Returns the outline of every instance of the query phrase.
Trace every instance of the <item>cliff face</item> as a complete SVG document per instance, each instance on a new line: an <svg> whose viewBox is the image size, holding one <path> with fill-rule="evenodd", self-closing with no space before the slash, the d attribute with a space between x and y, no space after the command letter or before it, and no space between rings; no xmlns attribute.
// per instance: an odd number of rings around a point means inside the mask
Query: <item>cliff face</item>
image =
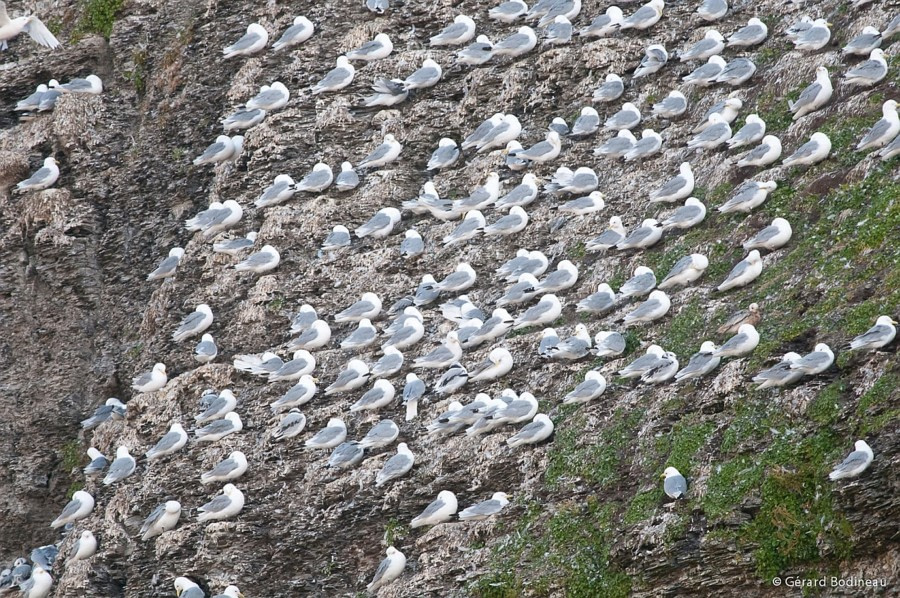
<svg viewBox="0 0 900 598"><path fill-rule="evenodd" d="M358 226L379 209L415 197L427 177L424 166L441 136L460 140L497 110L516 114L524 125L523 146L540 140L554 115L572 120L607 72L631 73L649 42L681 49L701 36L695 2L668 3L662 21L650 31L532 51L519 60L497 59L480 68L453 66L452 50L429 50L427 39L460 13L475 16L479 32L497 40L513 29L487 20L483 1L404 3L376 18L359 1L282 3L127 1L110 20L96 20L117 2L26 2L70 42L54 53L16 39L0 73L0 562L62 538L48 526L73 490L84 485L98 500L93 515L75 527L94 531L101 547L90 561L57 564L53 596L171 596L173 577L189 574L214 594L234 582L249 596L350 595L362 591L390 543L410 559L403 576L380 595L585 596L784 595L770 583L774 576L898 578L900 436L896 342L884 353L839 356L831 370L781 393L751 391L748 378L789 350L805 354L819 341L838 349L882 314L897 315L900 298L900 188L896 164L852 149L880 115L882 101L899 96L896 60L884 82L868 90L838 88L826 108L793 124L786 106L825 64L835 82L856 60L840 56L840 47L868 24L882 29L898 9L886 1L858 10L827 0L809 9L835 23L830 45L811 56L794 51L779 33L800 15L780 2L740 3L716 27L726 35L757 15L771 28L766 44L747 52L760 69L737 93L744 103L738 122L757 112L790 152L820 130L835 144L831 158L808 169L739 170L725 151L694 153L683 145L706 110L734 90L718 87L691 92L686 117L650 124L665 137L662 155L637 165L600 161L590 153L608 134L565 145L560 159L530 170L545 182L559 165L595 167L608 207L550 232L556 201L544 195L527 208L532 221L521 235L442 248L438 241L456 225L405 213L399 230L415 227L427 241L427 254L412 265L397 258L400 236L359 241L332 257L317 255L325 234L334 225ZM393 418L417 459L412 473L378 490L373 477L395 448L378 449L350 472L329 471L326 454L302 449L303 436L282 444L272 443L270 403L286 389L236 372L232 356L274 348L286 342L289 317L305 302L329 318L367 290L377 290L386 305L413 291L425 272L441 278L465 260L480 277L468 297L487 312L504 286L492 271L523 246L580 266L579 284L560 295L567 307L555 327L562 337L583 320L592 332L613 328L626 307L603 319L577 317L572 306L604 280L616 288L641 264L662 276L678 258L695 251L709 256L710 267L699 283L674 293L672 310L661 322L629 333L628 353L615 361L548 363L537 358L538 330L514 335L464 355L464 365L475 365L495 346L506 346L516 358L515 370L494 384L466 385L460 401L507 387L536 394L557 425L550 443L512 450L504 443L512 427L482 438L428 438L422 425L446 409L449 399L425 404L417 421L405 422L399 401L376 413L347 415L358 395L316 399L303 407L311 432L340 414L357 440L380 418ZM701 383L647 388L616 379L613 373L653 342L687 360L730 313L753 302L762 304L761 343L751 357L729 361ZM213 445L192 444L110 488L82 478L88 445L110 456L123 444L142 455L175 422L192 423L202 389L234 389L245 430ZM647 205L647 195L689 160L710 213L702 225L636 254L585 254L584 243L620 214L628 227L670 209ZM279 172L299 178L317 162L357 162L389 132L405 145L399 161L367 176L355 192L303 195L264 211L252 202ZM184 230L183 221L216 200L238 200L245 216L230 238L252 230L282 253L279 268L264 277L240 273L205 240ZM275 79L292 90L289 105L246 133L245 153L233 167L193 167L190 162L220 133L219 120ZM237 484L248 499L243 514L228 523L197 524L196 509L220 489L199 485L199 475L237 448L247 454L251 469ZM739 244L778 215L792 222L795 237L786 247L764 256L763 275L747 288L719 295L712 290L744 253ZM444 80L394 109L367 112L353 109L374 78L409 74L428 56L443 64ZM463 507L505 490L513 502L497 519L411 531L407 524L442 490L454 491ZM293 51L222 61L221 50L256 20L276 37L299 13L317 23L317 34ZM365 65L345 92L314 97L305 92L347 51L384 30L396 46L389 58ZM52 113L19 123L11 109L39 83L90 74L105 80L101 97L65 96ZM468 156L433 179L442 197L461 197L497 170L507 190L519 182L499 152ZM193 342L174 344L170 335L181 318L202 302L212 305L219 358L199 368L191 356ZM691 69L673 59L658 75L628 86L622 100L635 102L645 116ZM720 215L713 210L746 178L778 180L779 190L751 215ZM179 526L153 542L140 542L132 523L169 498L185 506ZM859 438L867 438L877 458L859 481L831 483L824 477ZM600 366L612 385L599 400L575 409L558 403L589 369ZM54 189L15 196L8 190L49 155L57 156L63 173ZM351 357L335 347L355 326L335 324L332 344L315 354L322 389ZM77 423L112 395L128 402L128 417L84 434ZM691 483L687 501L666 504L658 476L667 465L677 466ZM135 394L129 381L159 360L167 364L170 383L158 393ZM425 312L427 337L406 355L407 363L439 342L451 326L434 307ZM174 245L187 250L174 279L150 283L144 278ZM586 0L576 27L605 10L607 4ZM828 595L866 595L860 588L827 588ZM888 56L896 54L897 37L882 44ZM602 119L620 107L597 106ZM406 370L391 379L400 392ZM89 33L108 24L109 37Z"/></svg>

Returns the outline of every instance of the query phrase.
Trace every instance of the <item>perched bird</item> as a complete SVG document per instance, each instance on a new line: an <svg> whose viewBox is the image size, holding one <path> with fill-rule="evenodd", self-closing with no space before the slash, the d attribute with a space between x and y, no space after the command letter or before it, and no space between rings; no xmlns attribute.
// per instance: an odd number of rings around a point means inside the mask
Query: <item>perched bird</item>
<svg viewBox="0 0 900 598"><path fill-rule="evenodd" d="M272 434L273 440L285 440L298 436L305 428L307 418L302 414L298 408L291 408L289 412L280 419L278 427Z"/></svg>
<svg viewBox="0 0 900 598"><path fill-rule="evenodd" d="M821 132L814 132L811 137L810 140L797 149L793 154L782 161L783 166L804 165L810 165L821 161L827 158L831 150L832 146L831 142L828 136Z"/></svg>
<svg viewBox="0 0 900 598"><path fill-rule="evenodd" d="M556 270L545 276L534 289L539 294L550 293L554 293L568 289L575 285L578 279L579 272L577 267L569 260L563 260L557 264Z"/></svg>
<svg viewBox="0 0 900 598"><path fill-rule="evenodd" d="M400 431L399 428L393 421L388 419L381 420L371 428L364 438L359 443L361 447L365 449L374 448L382 448L389 445L397 439Z"/></svg>
<svg viewBox="0 0 900 598"><path fill-rule="evenodd" d="M357 328L340 343L340 348L344 350L358 350L367 347L375 342L377 335L377 330L372 324L370 320L364 318L358 322Z"/></svg>
<svg viewBox="0 0 900 598"><path fill-rule="evenodd" d="M315 30L314 24L304 16L298 16L294 18L291 26L287 28L279 39L272 46L273 50L277 52L283 49L290 48L300 44L309 39L313 34Z"/></svg>
<svg viewBox="0 0 900 598"><path fill-rule="evenodd" d="M857 151L876 148L880 148L891 142L900 132L900 118L898 118L897 104L897 100L888 100L882 105L883 116L866 134L860 141L856 147Z"/></svg>
<svg viewBox="0 0 900 598"><path fill-rule="evenodd" d="M145 393L154 392L164 387L168 380L166 372L166 365L157 362L149 372L145 372L132 379L132 388L141 393Z"/></svg>
<svg viewBox="0 0 900 598"><path fill-rule="evenodd" d="M715 113L709 117L709 126L689 140L687 144L688 148L714 149L721 145L725 144L732 136L732 130L729 124L721 114Z"/></svg>
<svg viewBox="0 0 900 598"><path fill-rule="evenodd" d="M592 97L593 102L609 103L621 97L624 92L624 83L620 76L614 73L610 73L606 75L604 83L594 90Z"/></svg>
<svg viewBox="0 0 900 598"><path fill-rule="evenodd" d="M737 163L737 167L766 166L775 162L779 159L782 153L782 145L779 138L773 135L766 135L760 144L744 155Z"/></svg>
<svg viewBox="0 0 900 598"><path fill-rule="evenodd" d="M820 18L813 21L812 26L803 32L795 38L791 40L794 44L796 49L809 52L820 50L830 41L831 35L830 24L824 19Z"/></svg>
<svg viewBox="0 0 900 598"><path fill-rule="evenodd" d="M346 441L335 447L328 459L328 467L336 469L348 469L355 466L361 462L365 454L365 450L357 441Z"/></svg>
<svg viewBox="0 0 900 598"><path fill-rule="evenodd" d="M215 598L244 598L244 596L239 590L237 586L233 585L229 585L224 589L222 594L218 594L212 597Z"/></svg>
<svg viewBox="0 0 900 598"><path fill-rule="evenodd" d="M700 350L691 357L688 364L683 368L678 371L675 375L676 382L703 377L717 368L721 361L721 357L715 355L716 347L712 341L706 341L701 344Z"/></svg>
<svg viewBox="0 0 900 598"><path fill-rule="evenodd" d="M748 58L741 57L735 59L728 63L716 77L715 81L719 83L725 83L732 86L738 86L750 79L755 74L757 67L753 61Z"/></svg>
<svg viewBox="0 0 900 598"><path fill-rule="evenodd" d="M713 55L708 58L706 63L696 68L690 73L682 78L682 81L689 85L696 85L702 87L707 87L712 85L717 82L718 76L723 72L727 65L726 60L719 55Z"/></svg>
<svg viewBox="0 0 900 598"><path fill-rule="evenodd" d="M414 360L413 367L420 368L428 368L435 369L447 367L458 361L462 355L462 349L455 331L451 331L447 335L445 340L442 344L425 355Z"/></svg>
<svg viewBox="0 0 900 598"><path fill-rule="evenodd" d="M682 285L686 285L698 279L705 271L709 264L708 258L701 254L694 253L683 257L676 263L656 287L662 290Z"/></svg>
<svg viewBox="0 0 900 598"><path fill-rule="evenodd" d="M745 286L757 278L762 273L762 261L758 250L754 249L749 252L746 258L734 266L726 278L717 288L718 291L723 292L735 288Z"/></svg>
<svg viewBox="0 0 900 598"><path fill-rule="evenodd" d="M334 321L339 323L346 322L357 322L363 319L374 319L379 315L382 309L382 303L379 297L375 293L367 292L361 295L360 300L334 316Z"/></svg>
<svg viewBox="0 0 900 598"><path fill-rule="evenodd" d="M845 83L852 86L858 86L869 87L881 81L887 74L889 68L882 49L876 48L869 54L869 59L848 70L843 77Z"/></svg>
<svg viewBox="0 0 900 598"><path fill-rule="evenodd" d="M664 99L652 105L652 115L668 119L676 118L682 115L686 112L688 105L686 96L681 92L677 90L673 90Z"/></svg>
<svg viewBox="0 0 900 598"><path fill-rule="evenodd" d="M588 241L584 247L589 251L600 251L604 252L610 248L614 247L626 237L627 233L619 216L612 216L609 222L609 228L598 236Z"/></svg>
<svg viewBox="0 0 900 598"><path fill-rule="evenodd" d="M280 262L281 257L278 251L272 246L267 244L262 247L260 251L251 254L245 259L234 266L235 270L240 271L245 271L259 274L263 274L274 270Z"/></svg>
<svg viewBox="0 0 900 598"><path fill-rule="evenodd" d="M864 333L854 338L849 345L849 350L855 350L872 351L880 349L892 342L895 337L897 332L896 328L897 322L887 315L882 315L877 318L875 325Z"/></svg>
<svg viewBox="0 0 900 598"><path fill-rule="evenodd" d="M208 238L237 224L243 215L243 209L235 200L227 200L221 203L217 202L211 203L208 209L200 212L193 217L185 221L185 229L193 231L202 231L203 237Z"/></svg>
<svg viewBox="0 0 900 598"><path fill-rule="evenodd" d="M90 430L95 428L104 422L110 419L121 419L125 417L127 407L117 398L108 398L103 405L96 408L90 417L81 421L83 430Z"/></svg>
<svg viewBox="0 0 900 598"><path fill-rule="evenodd" d="M800 355L794 352L790 352L785 354L780 362L774 366L763 371L752 378L752 381L758 385L755 389L760 390L772 387L782 387L793 383L800 379L804 374L800 371L792 369L791 365L801 359Z"/></svg>
<svg viewBox="0 0 900 598"><path fill-rule="evenodd" d="M72 93L94 95L98 95L102 93L103 89L103 84L101 79L97 75L91 74L83 78L75 78L64 84L60 85L51 86L60 92L65 93Z"/></svg>
<svg viewBox="0 0 900 598"><path fill-rule="evenodd" d="M664 316L668 311L671 305L670 300L666 292L655 290L650 293L649 297L636 308L623 317L623 326L627 327L638 324L650 322L658 319Z"/></svg>
<svg viewBox="0 0 900 598"><path fill-rule="evenodd" d="M883 40L882 34L875 27L867 26L863 28L862 32L851 40L843 47L842 52L846 54L864 56L868 56L872 50L879 47Z"/></svg>
<svg viewBox="0 0 900 598"><path fill-rule="evenodd" d="M657 44L652 44L646 48L645 53L638 66L632 75L632 79L644 77L658 72L668 61L668 53L664 46Z"/></svg>
<svg viewBox="0 0 900 598"><path fill-rule="evenodd" d="M311 374L315 368L316 362L315 358L306 350L300 349L293 352L291 360L283 362L279 368L266 372L269 382L274 382L284 380L294 381L305 375Z"/></svg>
<svg viewBox="0 0 900 598"><path fill-rule="evenodd" d="M550 161L554 159L559 155L561 148L561 141L560 134L555 131L549 131L546 136L545 140L534 145L526 149L515 151L513 155L520 159L538 163L542 163Z"/></svg>
<svg viewBox="0 0 900 598"><path fill-rule="evenodd" d="M320 249L323 252L335 251L351 244L351 239L349 230L344 226L340 225L336 225L325 239Z"/></svg>
<svg viewBox="0 0 900 598"><path fill-rule="evenodd" d="M557 339L556 343L551 345L546 348L546 353L550 358L560 360L573 360L580 359L586 356L590 353L591 345L591 337L584 324L579 323L576 326L574 335L563 340Z"/></svg>
<svg viewBox="0 0 900 598"><path fill-rule="evenodd" d="M21 598L47 598L51 593L53 581L52 577L41 565L37 564L32 568L31 577L19 584L19 590ZM6 42L2 42L4 46Z"/></svg>
<svg viewBox="0 0 900 598"><path fill-rule="evenodd" d="M442 239L442 243L445 247L456 244L465 242L478 236L484 230L486 223L484 216L480 210L472 210L467 212L459 225L451 232Z"/></svg>
<svg viewBox="0 0 900 598"><path fill-rule="evenodd" d="M652 269L644 266L638 266L634 271L634 275L620 286L619 293L619 298L629 298L640 297L648 294L657 286L657 279Z"/></svg>
<svg viewBox="0 0 900 598"><path fill-rule="evenodd" d="M676 500L684 497L687 491L687 483L685 479L675 467L667 467L662 475L664 491L668 497Z"/></svg>
<svg viewBox="0 0 900 598"><path fill-rule="evenodd" d="M413 373L409 373L406 377L406 383L403 390L403 402L406 407L406 421L411 421L417 417L418 413L418 403L426 393L427 389L424 382Z"/></svg>
<svg viewBox="0 0 900 598"><path fill-rule="evenodd" d="M393 50L393 45L389 36L384 33L378 33L372 41L367 42L361 46L346 53L346 57L350 60L355 60L367 62L382 59L390 55Z"/></svg>
<svg viewBox="0 0 900 598"><path fill-rule="evenodd" d="M231 239L213 244L213 251L217 253L226 253L224 254L235 256L244 251L253 247L258 235L258 231L252 231L242 238Z"/></svg>
<svg viewBox="0 0 900 598"><path fill-rule="evenodd" d="M598 357L608 357L621 355L626 350L626 342L625 338L621 333L613 331L599 331L594 338L594 347L591 352Z"/></svg>
<svg viewBox="0 0 900 598"><path fill-rule="evenodd" d="M456 63L460 64L476 66L482 65L489 61L492 57L493 45L489 38L484 35L478 35L475 42L470 44L465 48L457 52L456 59Z"/></svg>
<svg viewBox="0 0 900 598"><path fill-rule="evenodd" d="M563 15L557 15L552 22L547 25L544 31L545 44L550 45L555 45L569 43L573 34L574 29L569 19Z"/></svg>
<svg viewBox="0 0 900 598"><path fill-rule="evenodd" d="M377 379L374 384L373 387L363 394L361 398L354 403L350 408L350 412L369 410L377 410L391 403L395 396L395 390L392 384L388 381L384 379Z"/></svg>
<svg viewBox="0 0 900 598"><path fill-rule="evenodd" d="M147 280L159 280L164 278L168 278L175 275L175 270L181 260L184 256L184 250L180 247L173 247L169 252L168 257L159 263L154 271L147 275Z"/></svg>
<svg viewBox="0 0 900 598"><path fill-rule="evenodd" d="M743 248L747 250L764 248L773 251L785 245L790 239L792 235L792 229L788 221L782 218L775 218L770 225L762 229L755 235L743 243Z"/></svg>
<svg viewBox="0 0 900 598"><path fill-rule="evenodd" d="M223 487L222 494L217 496L209 502L198 508L198 521L201 523L208 521L229 519L239 514L243 508L245 500L243 493L232 484L228 483Z"/></svg>
<svg viewBox="0 0 900 598"><path fill-rule="evenodd" d="M203 423L224 417L226 414L234 410L237 404L237 400L231 389L225 389L217 394L213 394L211 399L204 403L205 409L199 414L195 416L195 423L199 425ZM176 428L173 424L172 431L180 431L177 435L178 437L184 432L180 425ZM187 438L185 433L184 440Z"/></svg>
<svg viewBox="0 0 900 598"><path fill-rule="evenodd" d="M758 345L760 337L754 326L754 325L747 323L740 326L737 334L720 346L713 354L718 357L738 357L746 355L753 351Z"/></svg>
<svg viewBox="0 0 900 598"><path fill-rule="evenodd" d="M402 85L403 89L407 91L417 89L423 89L435 86L440 80L442 76L442 68L438 63L431 59L425 59L421 67L412 73L403 80Z"/></svg>
<svg viewBox="0 0 900 598"><path fill-rule="evenodd" d="M594 18L589 25L579 30L579 35L589 37L605 37L615 32L624 19L624 16L621 9L616 6L609 6L604 13Z"/></svg>
<svg viewBox="0 0 900 598"><path fill-rule="evenodd" d="M528 11L528 7L524 0L507 0L496 6L488 11L489 18L504 23L512 23Z"/></svg>
<svg viewBox="0 0 900 598"><path fill-rule="evenodd" d="M757 303L751 303L746 310L740 310L734 313L717 329L717 333L721 335L727 335L736 334L741 326L745 324L758 325L761 319L761 312Z"/></svg>
<svg viewBox="0 0 900 598"><path fill-rule="evenodd" d="M324 163L320 162L313 166L313 170L300 181L294 185L294 191L303 192L311 192L315 193L323 191L330 186L334 179L331 167Z"/></svg>
<svg viewBox="0 0 900 598"><path fill-rule="evenodd" d="M239 432L243 429L243 424L238 413L231 411L225 415L223 419L216 420L199 429L195 430L195 436L198 441L215 442L229 435Z"/></svg>
<svg viewBox="0 0 900 598"><path fill-rule="evenodd" d="M487 380L492 380L506 375L513 368L513 360L512 356L508 350L502 347L494 348L489 354L488 357L468 372L468 381L473 382Z"/></svg>
<svg viewBox="0 0 900 598"><path fill-rule="evenodd" d="M384 14L389 8L390 0L366 0L365 4L367 8L372 12L379 15Z"/></svg>
<svg viewBox="0 0 900 598"><path fill-rule="evenodd" d="M472 18L466 15L457 15L454 19L453 24L447 26L438 34L430 38L429 43L432 46L442 46L463 44L469 41L474 37L476 26Z"/></svg>
<svg viewBox="0 0 900 598"><path fill-rule="evenodd" d="M536 444L545 440L551 436L554 429L554 425L551 419L545 414L536 414L531 422L525 426L507 440L507 445L513 448L528 444Z"/></svg>
<svg viewBox="0 0 900 598"><path fill-rule="evenodd" d="M672 352L666 352L660 357L658 362L641 375L641 382L648 384L659 384L667 381L673 378L679 369L679 363L676 355Z"/></svg>
<svg viewBox="0 0 900 598"><path fill-rule="evenodd" d="M450 138L442 138L439 142L438 147L432 154L426 167L427 170L438 170L446 168L454 164L458 161L460 154L459 148L454 140Z"/></svg>
<svg viewBox="0 0 900 598"><path fill-rule="evenodd" d="M515 234L521 231L527 226L529 219L528 215L522 207L518 206L513 206L507 215L503 216L489 226L483 226L480 230L486 236L506 236Z"/></svg>
<svg viewBox="0 0 900 598"><path fill-rule="evenodd" d="M243 135L237 135L230 137L227 135L219 135L216 139L215 143L206 148L202 154L194 158L194 165L198 166L201 164L219 164L226 162L237 160L244 149L244 139Z"/></svg>
<svg viewBox="0 0 900 598"><path fill-rule="evenodd" d="M642 6L618 25L619 29L623 31L630 28L641 30L647 29L657 23L662 15L664 4L664 0L650 0L648 3Z"/></svg>
<svg viewBox="0 0 900 598"><path fill-rule="evenodd" d="M348 191L356 188L360 182L359 176L354 169L351 163L346 161L341 163L341 170L334 180L335 187L339 191Z"/></svg>
<svg viewBox="0 0 900 598"><path fill-rule="evenodd" d="M854 443L854 449L828 476L830 480L834 481L840 479L858 476L870 466L874 458L874 453L867 443L863 440L859 440Z"/></svg>
<svg viewBox="0 0 900 598"><path fill-rule="evenodd" d="M434 525L448 521L457 512L458 508L457 500L453 492L442 490L438 495L420 514L411 521L410 527L415 528L427 525Z"/></svg>
<svg viewBox="0 0 900 598"><path fill-rule="evenodd" d="M399 443L397 447L397 453L387 460L380 471L376 475L376 487L380 487L389 481L401 477L411 470L415 462L415 458L413 453L408 447L406 443Z"/></svg>
<svg viewBox="0 0 900 598"><path fill-rule="evenodd" d="M653 218L643 220L640 227L635 229L623 239L614 246L619 250L638 249L644 249L653 245L661 238L663 230L661 225Z"/></svg>
<svg viewBox="0 0 900 598"><path fill-rule="evenodd" d="M387 556L379 565L372 580L367 587L367 591L374 594L379 589L397 579L402 573L406 565L407 560L404 554L392 546L389 546L386 552Z"/></svg>
<svg viewBox="0 0 900 598"><path fill-rule="evenodd" d="M87 492L82 490L77 490L73 495L71 499L60 514L51 524L51 528L57 528L65 525L85 518L92 512L95 503L92 495Z"/></svg>
<svg viewBox="0 0 900 598"><path fill-rule="evenodd" d="M684 205L678 208L661 223L663 231L669 230L673 228L682 230L692 228L704 220L707 212L705 204L695 197L690 197L685 200Z"/></svg>
<svg viewBox="0 0 900 598"><path fill-rule="evenodd" d="M820 343L815 346L814 351L791 363L790 368L798 371L805 375L811 376L821 373L830 367L834 360L834 353L826 343Z"/></svg>
<svg viewBox="0 0 900 598"><path fill-rule="evenodd" d="M678 53L680 62L684 62L692 60L704 60L714 55L720 54L725 46L724 38L719 32L714 29L706 30L704 37L686 50ZM722 0L712 0L716 2Z"/></svg>
<svg viewBox="0 0 900 598"><path fill-rule="evenodd" d="M640 124L642 118L640 112L633 103L626 102L618 112L606 120L604 124L605 128L615 130L631 129Z"/></svg>
<svg viewBox="0 0 900 598"><path fill-rule="evenodd" d="M816 67L816 80L804 89L796 101L788 101L790 111L794 113L793 120L796 120L809 113L816 111L827 103L833 95L833 87L827 69L823 66Z"/></svg>
<svg viewBox="0 0 900 598"><path fill-rule="evenodd" d="M747 180L736 189L732 197L718 208L718 211L722 213L737 212L749 212L763 203L764 203L769 194L777 188L777 183L774 181L769 181L759 182L751 180Z"/></svg>
<svg viewBox="0 0 900 598"><path fill-rule="evenodd" d="M680 164L678 175L670 179L659 188L652 192L650 196L650 202L672 202L680 200L690 196L694 189L694 175L690 165L687 161Z"/></svg>
<svg viewBox="0 0 900 598"><path fill-rule="evenodd" d="M24 32L28 34L31 39L42 46L55 49L62 45L37 16L32 15L10 18L6 10L6 2L0 2L0 51L6 50L8 46L7 42Z"/></svg>
<svg viewBox="0 0 900 598"><path fill-rule="evenodd" d="M180 517L182 508L180 503L174 500L170 500L157 506L143 522L139 532L142 540L146 541L154 537L160 536L167 531L175 528Z"/></svg>
<svg viewBox="0 0 900 598"><path fill-rule="evenodd" d="M698 8L696 12L703 19L707 21L715 21L724 17L728 10L728 4L726 0L704 0Z"/></svg>
<svg viewBox="0 0 900 598"><path fill-rule="evenodd" d="M766 131L766 123L756 114L749 114L745 120L745 125L734 134L727 142L729 148L737 148L749 145L763 139Z"/></svg>
<svg viewBox="0 0 900 598"><path fill-rule="evenodd" d="M578 167L574 172L566 167L560 167L555 172L549 184L545 185L545 191L555 194L585 194L594 191L599 185L599 180L594 170L589 167Z"/></svg>
<svg viewBox="0 0 900 598"><path fill-rule="evenodd" d="M183 319L178 327L173 334L172 337L175 342L179 342L202 333L213 323L213 314L210 307L206 304L199 304L194 311Z"/></svg>
<svg viewBox="0 0 900 598"><path fill-rule="evenodd" d="M206 484L217 482L228 481L236 479L245 473L248 467L248 462L243 452L239 451L233 451L227 458L221 461L210 470L201 474L201 483Z"/></svg>
<svg viewBox="0 0 900 598"><path fill-rule="evenodd" d="M522 26L514 33L493 45L491 52L491 57L502 56L518 57L532 50L537 45L537 37L533 29L527 26Z"/></svg>
<svg viewBox="0 0 900 598"><path fill-rule="evenodd" d="M268 39L268 31L258 23L252 23L247 28L246 32L237 42L222 49L225 59L237 56L248 55L253 54L261 50L267 45Z"/></svg>
<svg viewBox="0 0 900 598"><path fill-rule="evenodd" d="M316 384L317 380L308 374L300 377L296 384L293 386L278 399L269 405L274 413L276 413L296 407L298 407L310 401L318 391Z"/></svg>
<svg viewBox="0 0 900 598"><path fill-rule="evenodd" d="M461 521L474 521L483 520L499 513L509 502L507 494L503 492L495 492L490 499L475 504L459 512L458 516Z"/></svg>
<svg viewBox="0 0 900 598"><path fill-rule="evenodd" d="M98 449L91 447L86 451L91 460L87 466L83 470L84 476L97 476L109 465L109 461Z"/></svg>
<svg viewBox="0 0 900 598"><path fill-rule="evenodd" d="M185 577L177 577L174 581L174 585L177 597L182 598L206 598L206 595L200 587L193 581Z"/></svg>
<svg viewBox="0 0 900 598"><path fill-rule="evenodd" d="M350 85L354 79L355 73L355 68L346 56L338 56L336 63L336 67L330 71L317 83L313 86L311 91L314 96L324 92L338 91Z"/></svg>
<svg viewBox="0 0 900 598"><path fill-rule="evenodd" d="M531 203L537 198L539 191L537 183L537 177L531 173L526 173L519 184L510 191L501 197L494 203L494 207L499 210L508 210L515 206L524 207Z"/></svg>
<svg viewBox="0 0 900 598"><path fill-rule="evenodd" d="M768 35L768 28L764 22L754 16L748 20L747 24L730 35L727 42L727 47L748 47L764 42Z"/></svg>
<svg viewBox="0 0 900 598"><path fill-rule="evenodd" d="M43 166L32 174L29 178L19 182L16 186L16 191L21 192L32 190L42 190L51 187L58 179L60 172L55 158L49 156L43 160Z"/></svg>
<svg viewBox="0 0 900 598"><path fill-rule="evenodd" d="M135 472L136 466L136 462L130 454L128 446L119 446L116 450L116 457L110 465L108 472L103 481L104 486L123 480Z"/></svg>
<svg viewBox="0 0 900 598"><path fill-rule="evenodd" d="M633 147L624 154L624 158L626 162L634 160L642 160L659 152L662 146L662 137L652 129L644 129L641 134L641 139L635 143Z"/></svg>
<svg viewBox="0 0 900 598"><path fill-rule="evenodd" d="M586 403L602 395L606 388L607 384L603 375L598 370L591 370L586 373L584 381L577 386L564 397L563 404L573 404Z"/></svg>
<svg viewBox="0 0 900 598"><path fill-rule="evenodd" d="M249 110L242 108L221 121L225 133L237 130L247 130L261 123L266 118L266 111L258 108Z"/></svg>
<svg viewBox="0 0 900 598"><path fill-rule="evenodd" d="M364 158L356 167L360 169L371 169L380 167L396 160L401 152L403 147L391 133L384 136L383 142Z"/></svg>

